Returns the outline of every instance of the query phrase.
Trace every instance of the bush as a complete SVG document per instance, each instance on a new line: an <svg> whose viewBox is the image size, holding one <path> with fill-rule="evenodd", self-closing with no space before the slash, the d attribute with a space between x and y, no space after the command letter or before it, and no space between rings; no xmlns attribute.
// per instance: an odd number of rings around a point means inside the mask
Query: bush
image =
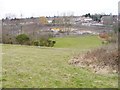
<svg viewBox="0 0 120 90"><path fill-rule="evenodd" d="M41 39L40 42L40 46L42 46L53 47L55 43L56 42L48 39Z"/></svg>
<svg viewBox="0 0 120 90"><path fill-rule="evenodd" d="M56 42L57 41L51 41L50 43L50 47L53 47Z"/></svg>
<svg viewBox="0 0 120 90"><path fill-rule="evenodd" d="M46 46L49 47L53 47L55 43L54 42L56 41L48 40L47 39Z"/></svg>
<svg viewBox="0 0 120 90"><path fill-rule="evenodd" d="M38 41L33 41L33 45L38 46L44 46L49 47L53 47L56 42L57 41L53 41L45 38L42 38Z"/></svg>
<svg viewBox="0 0 120 90"><path fill-rule="evenodd" d="M46 38L41 38L39 42L40 44L40 46L46 46L47 40Z"/></svg>
<svg viewBox="0 0 120 90"><path fill-rule="evenodd" d="M29 37L25 34L21 34L17 36L16 39L18 43L22 45L23 44L27 43L29 41Z"/></svg>
<svg viewBox="0 0 120 90"><path fill-rule="evenodd" d="M25 34L21 34L17 36L16 39L18 43L22 45L23 44L29 45L40 46L53 47L56 42L56 41L49 40L48 37L43 37L38 40L36 40L30 41L30 38Z"/></svg>
<svg viewBox="0 0 120 90"><path fill-rule="evenodd" d="M106 71L102 73L108 72L106 73L118 73L119 57L120 53L119 55L117 44L108 44L110 45L103 46L103 47L92 50L74 57L73 59L69 61L69 64L73 64L78 65L81 67L87 67L91 68L94 72L98 73L99 72L100 74L101 70L102 70Z"/></svg>
<svg viewBox="0 0 120 90"><path fill-rule="evenodd" d="M39 46L39 44L40 46L39 41L33 41L33 45L35 46Z"/></svg>

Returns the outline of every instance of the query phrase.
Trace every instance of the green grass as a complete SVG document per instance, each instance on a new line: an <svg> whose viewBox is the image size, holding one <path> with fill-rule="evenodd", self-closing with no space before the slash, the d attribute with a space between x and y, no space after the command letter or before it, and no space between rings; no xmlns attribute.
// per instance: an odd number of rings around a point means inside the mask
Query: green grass
<svg viewBox="0 0 120 90"><path fill-rule="evenodd" d="M117 87L117 75L99 75L95 74L88 70L73 66L68 64L68 60L73 57L74 54L81 53L81 51L85 49L89 49L97 47L101 45L100 40L95 36L87 36L85 37L75 37L59 38L55 38L56 42L55 48L47 48L43 47L39 48L34 46L30 46L12 45L3 45L3 58L2 62L3 72L3 79L2 77L3 88L28 88L75 88L79 87L80 88L96 88L94 87L101 88L111 88Z"/></svg>
<svg viewBox="0 0 120 90"><path fill-rule="evenodd" d="M98 39L97 36L88 36L74 37L76 36L72 37L60 38L54 38L53 40L57 41L55 45L55 47L60 48L71 48L84 49L92 48L98 46L102 45L101 44L101 40Z"/></svg>

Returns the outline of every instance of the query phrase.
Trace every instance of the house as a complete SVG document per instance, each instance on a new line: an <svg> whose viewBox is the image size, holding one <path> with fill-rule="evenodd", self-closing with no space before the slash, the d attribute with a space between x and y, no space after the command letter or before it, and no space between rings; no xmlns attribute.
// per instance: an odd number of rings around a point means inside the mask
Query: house
<svg viewBox="0 0 120 90"><path fill-rule="evenodd" d="M86 26L91 26L92 22L93 22L92 18L88 17L81 17L81 25Z"/></svg>
<svg viewBox="0 0 120 90"><path fill-rule="evenodd" d="M113 16L111 15L105 15L107 16L103 16L101 19L101 23L103 23L105 25L112 25L113 23Z"/></svg>

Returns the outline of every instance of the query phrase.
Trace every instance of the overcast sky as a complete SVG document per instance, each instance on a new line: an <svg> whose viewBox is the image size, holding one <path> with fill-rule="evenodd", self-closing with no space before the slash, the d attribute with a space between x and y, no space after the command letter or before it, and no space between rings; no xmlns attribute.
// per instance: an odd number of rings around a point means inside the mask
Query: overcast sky
<svg viewBox="0 0 120 90"><path fill-rule="evenodd" d="M59 15L64 12L73 12L75 16L76 15L82 15L88 13L93 13L91 14L98 13L104 13L108 14L110 13L114 14L118 14L118 1L120 1L120 0L0 0L0 18L3 17L5 17L7 13L15 14L18 18L22 13L23 17L40 16L51 16L56 15L60 14Z"/></svg>

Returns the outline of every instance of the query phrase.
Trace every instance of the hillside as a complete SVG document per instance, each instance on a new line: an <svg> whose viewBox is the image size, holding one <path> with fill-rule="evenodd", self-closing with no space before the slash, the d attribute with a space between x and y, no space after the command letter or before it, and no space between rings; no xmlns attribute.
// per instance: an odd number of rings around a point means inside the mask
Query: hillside
<svg viewBox="0 0 120 90"><path fill-rule="evenodd" d="M98 36L85 36L83 37L70 37L58 38L54 38L55 41L56 39L56 43L55 47L51 48L44 47L28 46L22 45L24 46L18 45L13 45L5 44L1 46L3 46L2 59L3 57L2 64L3 68L2 69L3 76L2 78L2 82L3 88L13 88L11 87L18 88L22 88L20 87L27 88L61 88L59 87L66 88L113 88L117 87L117 83L118 79L117 74L109 75L102 75L96 74L92 72L86 68L82 68L76 67L72 65L69 65L68 62L74 55L81 53L83 53L89 49L97 48L97 47L101 46L101 41L96 37Z"/></svg>

